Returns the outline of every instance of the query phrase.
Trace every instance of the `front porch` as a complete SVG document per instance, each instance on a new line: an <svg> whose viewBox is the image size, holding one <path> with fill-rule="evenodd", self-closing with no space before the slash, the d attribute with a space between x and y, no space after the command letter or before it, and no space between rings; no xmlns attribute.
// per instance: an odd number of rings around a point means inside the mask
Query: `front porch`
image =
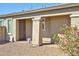
<svg viewBox="0 0 79 59"><path fill-rule="evenodd" d="M18 32L19 30L18 35L18 41L27 41L29 37L31 40L32 36L32 20L30 19L20 19L22 20L18 20Z"/></svg>
<svg viewBox="0 0 79 59"><path fill-rule="evenodd" d="M53 34L58 33L60 29L60 27L66 24L67 25L71 25L70 15L58 15L60 16L55 16L43 17L39 17L24 19L15 19L14 24L15 24L14 27L15 27L14 32L14 40L17 41L23 41L21 40L28 41L26 40L31 39L32 42L30 42L34 45L42 45L46 43L51 44L52 43L52 39L51 39Z"/></svg>
<svg viewBox="0 0 79 59"><path fill-rule="evenodd" d="M30 19L23 18L25 19L14 19L14 23L13 21L14 25L14 34L13 32L14 37L14 41L24 41L22 40L27 41L29 39L31 39L32 42L30 42L34 45L41 45L39 44L40 38L39 40L40 36L39 37L40 33L39 30L40 32L39 28L40 30L40 20L37 19L37 18L33 20L34 19L28 18ZM42 43L42 42L41 41L41 43Z"/></svg>

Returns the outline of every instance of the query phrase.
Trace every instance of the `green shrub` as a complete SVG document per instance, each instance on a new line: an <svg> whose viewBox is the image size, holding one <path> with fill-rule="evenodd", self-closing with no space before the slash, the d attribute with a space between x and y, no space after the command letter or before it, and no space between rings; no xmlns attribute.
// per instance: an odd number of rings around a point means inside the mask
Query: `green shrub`
<svg viewBox="0 0 79 59"><path fill-rule="evenodd" d="M53 43L58 44L59 40L58 34L54 34L52 38Z"/></svg>
<svg viewBox="0 0 79 59"><path fill-rule="evenodd" d="M74 56L79 55L79 43L78 45L79 41L79 36L77 34L77 30L78 30L76 26L75 27L71 27L67 26L66 27L65 26L61 32L63 32L65 36L64 39L63 39L59 41L63 43L60 43L62 49L63 46L67 52L68 51L70 54L70 55L74 55L72 56L76 55ZM64 43L67 42L66 44ZM63 40L65 41L62 41Z"/></svg>
<svg viewBox="0 0 79 59"><path fill-rule="evenodd" d="M53 41L59 45L61 49L62 49L68 52L70 55L75 56L79 56L79 34L78 30L76 26L74 27L67 26L63 26L61 29L59 34L62 36L57 36L59 35L57 34L53 35ZM64 35L62 35L62 34L63 34Z"/></svg>
<svg viewBox="0 0 79 59"><path fill-rule="evenodd" d="M75 54L75 56L79 55L79 36L75 35L71 35L67 36L67 38L68 42L69 40L69 44L65 46L68 46L66 48L69 53L74 56Z"/></svg>

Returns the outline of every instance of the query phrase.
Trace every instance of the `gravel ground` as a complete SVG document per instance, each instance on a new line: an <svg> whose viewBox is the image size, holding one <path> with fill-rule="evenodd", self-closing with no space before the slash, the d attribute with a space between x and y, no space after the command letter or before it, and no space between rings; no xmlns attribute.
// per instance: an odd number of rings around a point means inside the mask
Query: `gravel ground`
<svg viewBox="0 0 79 59"><path fill-rule="evenodd" d="M12 43L0 44L0 56L67 56L67 54L62 51L57 45L52 45L54 44L50 45L46 45L34 47L33 46L28 44L25 42L16 42Z"/></svg>

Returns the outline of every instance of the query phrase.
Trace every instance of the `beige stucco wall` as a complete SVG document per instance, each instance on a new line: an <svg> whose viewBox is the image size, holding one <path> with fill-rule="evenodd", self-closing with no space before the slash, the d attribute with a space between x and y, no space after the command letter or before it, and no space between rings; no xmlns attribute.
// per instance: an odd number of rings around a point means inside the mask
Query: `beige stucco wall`
<svg viewBox="0 0 79 59"><path fill-rule="evenodd" d="M53 36L52 35L59 32L61 26L63 26L65 24L69 25L71 20L70 21L70 17L65 15L66 16L58 16L50 17L46 18L45 24L46 23L45 25L46 29L45 27L46 30L41 32L43 33L41 34L42 36L43 41L51 41L51 39L49 39Z"/></svg>
<svg viewBox="0 0 79 59"><path fill-rule="evenodd" d="M77 26L79 30L79 16L77 17L71 17L71 26Z"/></svg>
<svg viewBox="0 0 79 59"><path fill-rule="evenodd" d="M58 16L54 17L51 17L50 24L51 24L50 27L50 35L55 34L53 33L58 33L61 27L62 26L66 24L67 25L69 25L71 20L70 21L70 17L68 16Z"/></svg>
<svg viewBox="0 0 79 59"><path fill-rule="evenodd" d="M31 19L27 20L29 19L25 20L25 27L26 33L25 31L26 35L26 40L28 38L32 38L32 20Z"/></svg>
<svg viewBox="0 0 79 59"><path fill-rule="evenodd" d="M19 40L19 21L17 19L13 19L13 33L14 41L15 41Z"/></svg>
<svg viewBox="0 0 79 59"><path fill-rule="evenodd" d="M71 24L74 25L75 25L79 26L79 18L72 18Z"/></svg>

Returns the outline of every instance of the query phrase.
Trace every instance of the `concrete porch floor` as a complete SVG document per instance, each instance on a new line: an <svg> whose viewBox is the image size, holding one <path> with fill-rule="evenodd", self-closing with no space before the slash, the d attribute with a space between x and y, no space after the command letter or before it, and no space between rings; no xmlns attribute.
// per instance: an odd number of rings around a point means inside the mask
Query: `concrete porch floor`
<svg viewBox="0 0 79 59"><path fill-rule="evenodd" d="M4 44L0 44L0 55L3 56L66 56L69 54L64 53L58 46L53 44L49 45L45 45L37 47L33 47L30 43L29 45L26 41L21 41L17 42L11 43L12 42Z"/></svg>

